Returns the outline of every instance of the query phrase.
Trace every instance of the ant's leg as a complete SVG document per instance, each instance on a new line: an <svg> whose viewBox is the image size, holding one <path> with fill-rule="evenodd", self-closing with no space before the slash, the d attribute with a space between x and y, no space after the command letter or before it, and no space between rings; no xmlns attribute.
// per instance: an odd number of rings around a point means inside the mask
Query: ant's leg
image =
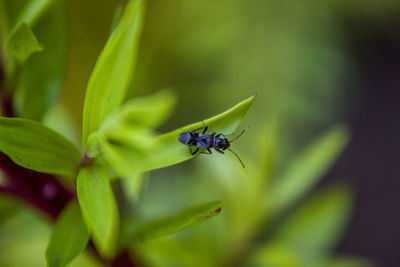
<svg viewBox="0 0 400 267"><path fill-rule="evenodd" d="M222 134L217 134L215 137L217 138L221 136L222 135L225 139L226 137L226 135Z"/></svg>
<svg viewBox="0 0 400 267"><path fill-rule="evenodd" d="M204 133L208 128L207 126L203 126L203 127L198 128L192 131L193 132L195 132L201 129L206 129L202 132Z"/></svg>
<svg viewBox="0 0 400 267"><path fill-rule="evenodd" d="M191 152L191 155L195 155L199 150L199 148L198 148L193 152Z"/></svg>
<svg viewBox="0 0 400 267"><path fill-rule="evenodd" d="M214 136L216 133L216 132L207 127L207 128L212 134L210 135Z"/></svg>
<svg viewBox="0 0 400 267"><path fill-rule="evenodd" d="M207 149L208 153L206 152L202 152L202 154L212 154L211 150L208 148Z"/></svg>
<svg viewBox="0 0 400 267"><path fill-rule="evenodd" d="M224 154L224 152L223 151L219 149L215 149L216 151L222 154Z"/></svg>

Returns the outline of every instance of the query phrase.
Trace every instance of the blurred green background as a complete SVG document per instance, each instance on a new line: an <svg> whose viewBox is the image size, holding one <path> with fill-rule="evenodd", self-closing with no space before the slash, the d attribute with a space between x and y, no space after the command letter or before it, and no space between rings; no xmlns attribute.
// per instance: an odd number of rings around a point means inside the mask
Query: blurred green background
<svg viewBox="0 0 400 267"><path fill-rule="evenodd" d="M169 86L179 95L178 105L173 115L159 132L165 132L221 112L253 94L259 94L241 127L253 126L232 146L248 167L245 171L232 155L202 155L188 162L150 173L143 195L134 212L145 218L159 217L198 203L220 199L224 200L224 212L209 222L171 236L136 247L136 254L157 266L229 266L235 263L248 266L369 266L371 260L382 266L396 266L400 261L394 240L399 234L394 227L382 230L394 212L392 207L375 225L365 226L363 220L375 216L368 207L361 182L353 177L360 174L359 170L373 161L357 159L375 151L373 146L364 154L369 138L358 144L356 139L375 127L373 123L384 117L399 115L397 108L371 118L371 124L361 115L378 94L376 88L382 85L394 89L385 94L384 99L399 97L393 93L397 87L378 82L389 80L378 75L380 70L392 73L399 69L397 64L388 66L386 60L378 61L368 60L374 54L377 59L385 48L379 41L369 48L370 41L388 36L383 43L394 44L388 47L398 56L400 6L399 1L286 0L282 1L230 0L226 1L149 0L147 4L145 21L136 71L128 97L147 95ZM58 129L79 146L83 100L88 78L123 6L123 1L88 0L84 1L70 0L63 7L66 33L58 47L65 45L65 74L58 99L44 118L45 123ZM349 124L351 142L344 156L329 174L317 172L324 180L312 194L304 194L274 220L270 221L264 207L266 188L288 171L308 144L312 144L330 128L343 122ZM43 266L45 249L50 231L49 223L30 211L21 209L18 214L0 226L0 266ZM376 86L367 90L362 86L372 84L364 77L371 73L363 63L379 66L372 74L377 76ZM87 266L94 263L82 256L74 265ZM348 231L344 231L352 213L358 215ZM383 252L375 245L367 246L369 242L390 246ZM371 177L367 192L371 194L374 180L381 177ZM382 231L382 235L352 230L357 228L366 231ZM387 145L379 153L392 155ZM382 187L374 199L385 194L386 187ZM316 153L315 164L319 165L322 156ZM386 203L393 207L399 197ZM375 201L377 211L384 202ZM343 256L335 256L339 246ZM383 137L387 134L383 129L379 136ZM397 172L391 168L390 178ZM22 227L29 222L29 230Z"/></svg>

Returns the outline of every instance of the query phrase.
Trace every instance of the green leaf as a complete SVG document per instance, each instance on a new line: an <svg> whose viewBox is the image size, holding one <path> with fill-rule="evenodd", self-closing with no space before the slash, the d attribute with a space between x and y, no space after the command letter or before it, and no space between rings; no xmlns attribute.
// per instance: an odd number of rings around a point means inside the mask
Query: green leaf
<svg viewBox="0 0 400 267"><path fill-rule="evenodd" d="M123 16L119 24L109 39L98 60L91 76L87 87L84 106L83 123L83 147L86 149L87 140L90 134L98 130L101 124L106 118L111 113L119 108L123 100L132 77L137 55L138 46L144 13L144 0L139 0L135 1L131 0L127 5Z"/></svg>
<svg viewBox="0 0 400 267"><path fill-rule="evenodd" d="M293 162L288 167L283 175L277 179L276 183L272 185L270 193L267 196L266 204L270 210L271 213L275 215L282 212L308 192L316 183L328 170L346 146L349 138L348 133L344 127L337 126L326 133L315 141L295 158Z"/></svg>
<svg viewBox="0 0 400 267"><path fill-rule="evenodd" d="M167 218L151 222L140 224L128 221L123 224L120 236L120 247L125 247L132 243L141 242L161 237L172 234L192 226L203 222L217 215L221 212L222 202L216 201L188 209L181 212L174 216Z"/></svg>
<svg viewBox="0 0 400 267"><path fill-rule="evenodd" d="M253 95L230 109L218 115L200 122L195 123L188 125L176 130L159 136L148 150L148 152L151 156L144 167L145 170L151 170L176 164L194 157L190 153L188 146L183 144L178 141L178 137L182 132L194 130L203 126L206 125L217 133L223 133L228 136L234 132L252 104L254 102L256 95Z"/></svg>
<svg viewBox="0 0 400 267"><path fill-rule="evenodd" d="M155 103L154 98L147 98L133 103L141 103L144 105L128 105L134 109L122 109L122 112L110 116L110 120L106 120L98 135L92 135L91 146L100 143L100 150L104 152L105 157L115 169L120 177L137 177L141 172L168 166L184 161L193 157L190 153L188 147L178 141L179 134L185 131L192 130L203 126L202 122L196 123L160 136L155 137L152 131L148 128L156 125L160 123L160 116L164 117L170 109L171 104L166 104L172 100L165 102L164 93L160 93L155 96L160 99ZM229 134L233 132L249 109L256 96L252 96L225 112L203 122L215 131Z"/></svg>
<svg viewBox="0 0 400 267"><path fill-rule="evenodd" d="M30 55L35 52L42 51L43 49L36 38L28 24L21 22L16 26L11 35L6 45L6 50L7 48L8 53L14 57L21 63L25 62Z"/></svg>
<svg viewBox="0 0 400 267"><path fill-rule="evenodd" d="M39 17L35 18L35 23L31 26L33 31L44 48L43 52L32 54L22 67L18 71L19 75L14 98L15 111L18 116L40 121L48 109L56 100L63 85L66 63L66 48L67 44L66 35L66 22L65 5L64 0L51 1L51 5L46 4L46 8L40 9L40 13L45 10Z"/></svg>
<svg viewBox="0 0 400 267"><path fill-rule="evenodd" d="M115 243L118 231L119 223L118 210L115 198L108 178L107 170L98 164L95 163L80 170L77 180L77 193L83 216L85 222L88 227L89 231L92 235L96 246L103 255L110 258L114 253Z"/></svg>
<svg viewBox="0 0 400 267"><path fill-rule="evenodd" d="M0 117L0 151L4 153L20 166L40 172L55 174L66 175L70 177L75 177L76 171L80 164L81 157L80 153L74 145L63 136L41 124L33 121L19 118L8 118Z"/></svg>
<svg viewBox="0 0 400 267"><path fill-rule="evenodd" d="M54 227L50 239L46 252L47 263L49 267L63 266L67 266L73 259L79 255L81 251L85 248L89 240L89 234L83 219L77 202L73 201L63 210Z"/></svg>
<svg viewBox="0 0 400 267"><path fill-rule="evenodd" d="M27 3L21 11L21 12L17 18L21 21L25 21L30 24L34 24L40 15L44 13L46 10L55 0L37 0L33 1L28 1ZM56 0L59 1L61 0Z"/></svg>
<svg viewBox="0 0 400 267"><path fill-rule="evenodd" d="M271 239L271 243L277 244L293 251L303 260L304 266L308 266L313 261L322 259L329 255L330 251L336 246L342 235L350 214L352 203L351 195L347 187L340 186L336 186L324 191L317 193L286 220L279 227Z"/></svg>

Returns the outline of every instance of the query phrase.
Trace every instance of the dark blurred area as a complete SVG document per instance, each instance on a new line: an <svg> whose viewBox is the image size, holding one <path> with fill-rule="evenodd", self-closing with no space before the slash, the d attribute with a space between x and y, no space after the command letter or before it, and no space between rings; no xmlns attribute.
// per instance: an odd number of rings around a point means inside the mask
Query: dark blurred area
<svg viewBox="0 0 400 267"><path fill-rule="evenodd" d="M351 182L356 190L356 203L353 217L344 239L340 247L340 251L362 255L375 259L379 266L400 266L400 256L398 252L400 245L400 231L398 227L400 223L400 215L396 212L400 197L398 190L400 183L399 177L400 167L397 161L400 144L399 138L400 132L400 108L399 104L400 96L400 35L398 18L389 18L378 25L371 25L351 24L350 20L345 24L347 37L351 46L351 54L358 71L358 78L350 90L357 92L356 104L353 112L347 115L347 120L351 126L352 140L345 152L329 174L327 179L331 180L340 177Z"/></svg>

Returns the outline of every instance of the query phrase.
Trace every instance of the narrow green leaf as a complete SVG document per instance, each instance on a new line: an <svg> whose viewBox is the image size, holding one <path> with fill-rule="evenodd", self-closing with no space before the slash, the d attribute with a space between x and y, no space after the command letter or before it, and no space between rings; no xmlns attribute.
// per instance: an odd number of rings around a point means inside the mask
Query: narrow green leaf
<svg viewBox="0 0 400 267"><path fill-rule="evenodd" d="M226 135L230 135L234 132L252 104L254 102L256 95L253 95L230 109L218 115L200 122L194 123L168 133L159 136L149 149L148 153L152 154L144 169L149 170L160 168L180 163L193 157L190 153L188 146L183 144L178 141L178 137L182 132L194 130L203 126L206 125L217 133L222 133Z"/></svg>
<svg viewBox="0 0 400 267"><path fill-rule="evenodd" d="M57 221L53 229L46 252L47 263L49 267L67 266L75 257L77 257L86 246L89 240L89 234L86 226L84 222L77 202L73 201L64 209Z"/></svg>
<svg viewBox="0 0 400 267"><path fill-rule="evenodd" d="M18 20L23 21L25 21L30 24L34 24L40 15L44 13L46 10L55 0L37 0L33 1L27 1L27 3L21 11L18 17ZM59 1L61 0L56 0Z"/></svg>
<svg viewBox="0 0 400 267"><path fill-rule="evenodd" d="M92 235L96 246L103 255L110 258L114 253L116 237L118 232L119 223L118 210L115 198L111 187L106 169L101 166L96 164L92 164L86 168L82 168L78 174L77 183L77 193L83 216L85 222L88 227L89 231Z"/></svg>
<svg viewBox="0 0 400 267"><path fill-rule="evenodd" d="M120 247L125 247L136 242L142 242L172 234L192 226L203 222L217 215L221 212L222 202L216 201L185 210L172 217L142 224L136 224L136 223L127 221L123 225L120 236Z"/></svg>
<svg viewBox="0 0 400 267"><path fill-rule="evenodd" d="M19 118L8 118L0 117L0 151L4 153L11 158L14 162L23 167L37 171L46 173L55 174L66 175L74 178L81 159L81 154L73 144L60 134L41 124L33 121Z"/></svg>
<svg viewBox="0 0 400 267"><path fill-rule="evenodd" d="M67 44L66 35L66 25L65 0L59 0L55 1L51 0L51 4L40 2L47 7L40 9L41 15L35 18L35 22L31 27L36 36L45 49L42 52L31 55L27 61L18 70L19 76L14 98L14 104L17 116L40 121L48 109L56 100L63 85L66 62L66 48Z"/></svg>
<svg viewBox="0 0 400 267"><path fill-rule="evenodd" d="M288 167L284 174L278 178L275 184L271 188L271 192L267 194L266 205L270 208L270 212L274 214L282 212L292 204L308 192L316 183L328 170L343 150L348 142L348 133L344 127L339 126L332 129L314 142L296 157L292 163Z"/></svg>
<svg viewBox="0 0 400 267"><path fill-rule="evenodd" d="M329 255L329 252L336 246L342 235L350 214L351 208L351 196L348 188L341 186L336 186L324 191L317 193L284 222L279 227L272 238L272 242L291 250L303 259L305 267L309 265L312 261L322 259Z"/></svg>
<svg viewBox="0 0 400 267"><path fill-rule="evenodd" d="M124 98L132 76L136 60L138 46L144 13L144 0L139 0L135 1L131 0L127 5L123 16L119 24L109 39L98 60L91 76L87 87L84 107L83 124L83 147L86 149L87 140L90 134L98 130L101 124L108 115L119 108Z"/></svg>
<svg viewBox="0 0 400 267"><path fill-rule="evenodd" d="M6 50L7 48L8 53L14 57L21 63L25 62L28 57L35 52L41 51L43 49L36 38L28 24L21 22L16 26L11 35L6 45Z"/></svg>

